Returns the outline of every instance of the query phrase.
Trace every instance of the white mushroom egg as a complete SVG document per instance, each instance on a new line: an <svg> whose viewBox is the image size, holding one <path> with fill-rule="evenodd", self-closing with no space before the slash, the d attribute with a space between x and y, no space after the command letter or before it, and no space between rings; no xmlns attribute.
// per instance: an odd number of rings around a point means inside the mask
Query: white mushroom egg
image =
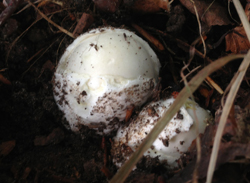
<svg viewBox="0 0 250 183"><path fill-rule="evenodd" d="M53 80L53 85L54 96L59 108L63 111L71 129L76 132L84 125L96 130L100 134L109 134L112 130L117 130L120 125L120 121L123 121L126 115L126 110L132 106L139 107L146 102L148 98L152 95L154 89L157 85L160 66L160 63L155 53L145 41L132 32L124 29L107 27L92 30L78 37L66 50L59 62Z"/></svg>
<svg viewBox="0 0 250 183"><path fill-rule="evenodd" d="M202 108L196 103L192 100L188 99L185 105L181 107L178 113L173 117L154 142L151 147L144 154L144 156L154 158L158 158L161 163L165 164L168 168L173 169L178 167L177 161L183 153L187 152L187 151L193 140L197 138L196 128L198 128L199 133L203 133L207 125L207 123L211 118L210 112ZM167 98L169 99L161 100L156 102L152 102L144 107L138 115L137 118L133 119L128 126L124 126L119 129L112 145L113 162L119 167L129 158L131 154L135 151L150 132L158 121L169 108L175 100L174 98ZM194 120L194 110L195 112L199 123L198 127Z"/></svg>

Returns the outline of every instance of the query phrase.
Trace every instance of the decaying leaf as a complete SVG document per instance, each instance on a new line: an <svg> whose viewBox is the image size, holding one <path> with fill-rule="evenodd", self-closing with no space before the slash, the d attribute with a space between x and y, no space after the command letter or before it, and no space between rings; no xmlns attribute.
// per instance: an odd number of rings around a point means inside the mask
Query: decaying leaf
<svg viewBox="0 0 250 183"><path fill-rule="evenodd" d="M105 175L107 178L107 179L111 179L113 175L108 168L104 166L104 167L101 168L101 170Z"/></svg>
<svg viewBox="0 0 250 183"><path fill-rule="evenodd" d="M0 156L6 156L7 155L12 151L16 144L16 141L15 140L11 140L11 141L4 142L0 144Z"/></svg>
<svg viewBox="0 0 250 183"><path fill-rule="evenodd" d="M168 0L133 0L135 1L127 0L122 1L120 0L93 0L94 4L95 3L96 8L104 12L112 13L116 12L119 8L120 6L124 6L128 9L131 9L133 12L138 13L153 13L158 12L162 10L166 10L169 11Z"/></svg>
<svg viewBox="0 0 250 183"><path fill-rule="evenodd" d="M198 88L200 94L204 97L205 97L205 106L208 107L211 97L214 92L214 89L208 90L207 88L200 86L199 89Z"/></svg>
<svg viewBox="0 0 250 183"><path fill-rule="evenodd" d="M155 174L147 174L139 173L133 177L129 178L128 179L126 182L127 183L150 183L155 182L154 180L156 179L155 176L156 178Z"/></svg>
<svg viewBox="0 0 250 183"><path fill-rule="evenodd" d="M169 11L168 0L137 0L130 6L134 12L139 13L153 13L158 12L162 10L164 10Z"/></svg>
<svg viewBox="0 0 250 183"><path fill-rule="evenodd" d="M54 64L49 60L47 60L44 64L41 70L40 74L38 78L40 78L43 73L46 69L50 70L52 73L55 68Z"/></svg>
<svg viewBox="0 0 250 183"><path fill-rule="evenodd" d="M95 5L99 10L104 12L113 13L117 11L120 5L121 1L122 0L94 0L92 1L96 4Z"/></svg>
<svg viewBox="0 0 250 183"><path fill-rule="evenodd" d="M2 31L2 35L5 37L7 37L13 34L18 28L18 23L15 19L11 18L9 18L6 22L4 26Z"/></svg>
<svg viewBox="0 0 250 183"><path fill-rule="evenodd" d="M157 39L142 28L136 24L132 23L132 26L144 37L151 43L160 51L166 50L165 49L161 42Z"/></svg>
<svg viewBox="0 0 250 183"><path fill-rule="evenodd" d="M226 7L221 6L217 1L209 0L193 0L194 4L189 0L180 0L181 4L187 8L192 14L195 14L195 10L194 5L195 4L200 20L209 26L209 27L215 25L226 25L231 24L231 21L229 20L227 11Z"/></svg>
<svg viewBox="0 0 250 183"><path fill-rule="evenodd" d="M77 27L76 25L74 32L73 30L73 35L76 37L80 35L82 32L83 34L83 31L88 29L90 25L94 22L94 18L91 14L83 13L78 23L77 22Z"/></svg>
<svg viewBox="0 0 250 183"><path fill-rule="evenodd" d="M240 156L246 157L249 155L250 151L250 143L246 144L233 142L229 142L227 143L222 143L220 147L216 165L216 169L218 169L220 165L224 164L233 160L237 157ZM192 176L195 166L195 159L189 163L183 170L176 174L175 175L169 182L170 183L177 183L175 182L181 183L185 183L191 180L192 180ZM198 169L198 176L199 178L203 178L206 176L210 159L211 152L206 152L211 148L207 146L205 149L202 145L202 158L201 156L202 162Z"/></svg>
<svg viewBox="0 0 250 183"><path fill-rule="evenodd" d="M60 141L64 139L64 132L59 128L54 129L48 136L37 136L34 141L34 145L37 146L42 146L52 144L56 144L60 142Z"/></svg>
<svg viewBox="0 0 250 183"><path fill-rule="evenodd" d="M225 39L226 41L226 51L231 51L233 53L240 53L246 51L250 48L250 44L248 40L245 32L244 27L235 27L232 32L226 35Z"/></svg>
<svg viewBox="0 0 250 183"><path fill-rule="evenodd" d="M0 82L6 84L7 85L11 85L11 82L7 79L1 74L0 75Z"/></svg>

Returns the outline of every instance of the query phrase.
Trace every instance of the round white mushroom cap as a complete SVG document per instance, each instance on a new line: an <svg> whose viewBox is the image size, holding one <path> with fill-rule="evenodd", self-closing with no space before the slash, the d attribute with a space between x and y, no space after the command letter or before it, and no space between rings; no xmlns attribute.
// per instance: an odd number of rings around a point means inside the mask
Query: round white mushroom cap
<svg viewBox="0 0 250 183"><path fill-rule="evenodd" d="M157 85L160 66L159 60L154 52L147 43L135 34L127 30L108 27L105 28L94 29L78 37L66 50L59 62L54 77L54 97L60 109L63 111L71 129L76 132L84 125L97 130L98 134L107 134L114 130L117 130L119 126L119 121L123 121L126 115L126 111L130 106L138 107L145 103L152 94L154 89Z"/></svg>
<svg viewBox="0 0 250 183"><path fill-rule="evenodd" d="M197 137L196 128L197 126L194 120L194 109L199 123L198 127L199 133L203 133L207 125L208 120L210 120L211 116L209 112L199 106L193 101L188 99L185 105L181 107L179 111L170 121L167 126L160 134L149 149L144 153L144 156L154 158L158 157L159 161L165 164L168 168L172 169L178 167L177 161L181 156L181 155L187 151L193 140ZM122 165L139 146L155 125L176 99L172 98L168 98L168 99L150 103L141 110L136 119L132 120L128 126L124 126L119 129L112 145L113 162L119 167Z"/></svg>

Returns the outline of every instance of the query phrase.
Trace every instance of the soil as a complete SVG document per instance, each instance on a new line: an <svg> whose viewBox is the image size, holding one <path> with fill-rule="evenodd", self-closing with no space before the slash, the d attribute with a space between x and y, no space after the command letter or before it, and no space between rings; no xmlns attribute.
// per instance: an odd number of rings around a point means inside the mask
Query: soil
<svg viewBox="0 0 250 183"><path fill-rule="evenodd" d="M76 182L96 183L107 182L116 173L117 169L112 163L112 158L110 154L112 136L104 137L96 135L92 130L84 129L82 135L76 134L66 129L63 124L65 120L62 113L58 108L53 98L52 79L57 63L65 49L74 39L63 33L43 19L37 20L41 17L33 7L29 7L19 13L12 15L0 29L0 73L3 78L0 83L0 182L2 183L19 182L23 183ZM177 39L189 45L199 38L199 31L196 16L176 1L170 6L177 11L167 12L163 10L152 13L138 14L123 4L113 13L99 10L92 0L63 0L63 7L55 3L40 4L40 10L56 23L72 33L83 12L88 13L94 17L94 21L87 29L103 26L125 27L136 32L131 25L132 22L139 25L162 42L166 49L161 52L151 43L162 64L161 73L161 90L171 92L180 90L183 86L180 75L180 70L189 59L189 52ZM159 164L157 160L144 158L139 163L137 169L130 174L126 182L166 182L178 172L169 171ZM206 30L207 44L212 46L207 49L207 57L214 60L228 54L223 36L228 31L236 25L232 25L213 26ZM227 175L226 171L235 173L232 180L240 180L244 182L244 177L249 177L249 165L231 164L216 172L217 182L227 181ZM224 90L237 70L240 62L232 62L210 77ZM206 103L206 99L201 92L197 91L194 96L199 104L213 113L219 108L221 95L216 92L212 93L210 103ZM206 66L210 62L196 55L189 67L190 71L198 66ZM249 88L245 81L241 86L244 91ZM22 3L15 12L25 7L28 3ZM203 51L202 45L196 46L197 51ZM208 85L203 84L204 90L210 90ZM221 5L226 6L226 1L221 1ZM60 12L51 15L55 10ZM195 72L188 77L194 76ZM233 15L237 14L232 10ZM133 1L123 1L128 3ZM166 94L162 91L161 95ZM221 42L217 41L222 38Z"/></svg>

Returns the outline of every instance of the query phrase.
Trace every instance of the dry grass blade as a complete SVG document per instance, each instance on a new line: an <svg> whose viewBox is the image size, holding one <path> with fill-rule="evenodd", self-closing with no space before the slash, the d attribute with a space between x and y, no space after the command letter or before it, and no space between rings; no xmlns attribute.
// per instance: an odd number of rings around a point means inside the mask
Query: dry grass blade
<svg viewBox="0 0 250 183"><path fill-rule="evenodd" d="M188 89L185 87L186 88L182 89L172 106L169 109L157 123L153 129L144 140L137 150L133 153L129 160L119 169L117 173L112 179L109 183L115 183L119 182L120 183L124 182L126 178L139 160L142 156L145 151L149 148L158 136L168 123L178 111L181 106L183 106L188 97L192 94L186 90ZM194 77L192 79L188 84L190 90L193 92L196 90L206 77L226 64L231 61L235 59L243 58L245 56L243 55L230 55L225 57L221 58L207 66L203 69Z"/></svg>
<svg viewBox="0 0 250 183"><path fill-rule="evenodd" d="M217 130L214 143L210 161L209 164L207 175L207 180L206 182L208 183L212 182L212 179L217 159L220 144L222 136L222 135L226 122L228 116L235 97L242 81L249 66L250 62L250 51L248 51L247 55L241 64L236 75L234 77L231 82L233 82L231 89L229 93L225 104L223 110L220 121L219 122L218 130ZM235 6L241 20L243 24L244 28L249 40L250 40L250 26L244 11L239 1L237 0L233 0Z"/></svg>
<svg viewBox="0 0 250 183"><path fill-rule="evenodd" d="M35 24L40 20L43 18L39 19L33 22L26 30L21 33L22 34L18 36L11 44L7 52L6 56L6 60L5 61L8 66L8 59L11 51L14 46L21 37Z"/></svg>
<svg viewBox="0 0 250 183"><path fill-rule="evenodd" d="M217 83L214 82L210 77L206 77L207 82L217 90L219 94L220 92L221 96L224 92Z"/></svg>
<svg viewBox="0 0 250 183"><path fill-rule="evenodd" d="M15 15L19 14L31 6L32 5L28 4L27 5L22 8L22 9L15 13ZM38 0L32 3L36 4L39 3L44 0Z"/></svg>
<svg viewBox="0 0 250 183"><path fill-rule="evenodd" d="M198 131L199 122L196 113L195 109L193 109L194 117L195 120L194 120L197 126L195 130L196 132L197 137L196 140L196 145L197 155L195 168L194 168L192 181L193 183L197 183L198 175L198 168L200 163L201 157L201 144L199 134L199 129ZM185 87L189 93L192 100L194 100L193 91L191 91L191 90L185 76L184 75L184 70L187 69L192 60L193 60L195 52L195 48L193 47L191 47L189 52L190 54L190 58L188 64L184 66L181 70L181 77L182 77L184 81Z"/></svg>
<svg viewBox="0 0 250 183"><path fill-rule="evenodd" d="M56 27L61 31L69 36L73 38L75 38L72 33L68 31L62 27L58 25L50 19L37 8L32 2L28 1L29 4L34 7L37 12L46 20L51 24Z"/></svg>
<svg viewBox="0 0 250 183"><path fill-rule="evenodd" d="M233 2L234 4L238 14L241 20L247 36L248 38L249 41L250 39L250 25L244 10L242 7L242 6L239 1L240 0L233 0Z"/></svg>
<svg viewBox="0 0 250 183"><path fill-rule="evenodd" d="M244 60L243 61L237 73L232 80L233 82L233 84L229 93L225 104L223 110L219 123L218 128L216 134L212 152L207 175L207 181L205 182L209 183L212 182L213 173L214 171L217 159L219 148L223 132L226 122L228 116L238 90L240 86L241 82L250 63L250 51L248 51L248 53Z"/></svg>
<svg viewBox="0 0 250 183"><path fill-rule="evenodd" d="M203 45L204 53L203 57L204 55L204 59L206 56L206 47L204 39L202 35L202 30L201 32L202 28L201 30L201 25L198 12L194 1L193 0L189 0L193 3L194 11L195 9L195 14L196 16L199 29L199 32L202 43Z"/></svg>
<svg viewBox="0 0 250 183"><path fill-rule="evenodd" d="M11 51L14 46L21 37L35 24L41 20L43 19L41 18L38 19L31 24L28 28L25 28L27 29L20 34L22 35L20 35L13 41L9 47L8 51L7 52L5 61L8 66L8 59ZM48 14L51 15L61 12L63 10L58 10L60 11L55 11L55 12ZM63 9L66 10L68 9Z"/></svg>

